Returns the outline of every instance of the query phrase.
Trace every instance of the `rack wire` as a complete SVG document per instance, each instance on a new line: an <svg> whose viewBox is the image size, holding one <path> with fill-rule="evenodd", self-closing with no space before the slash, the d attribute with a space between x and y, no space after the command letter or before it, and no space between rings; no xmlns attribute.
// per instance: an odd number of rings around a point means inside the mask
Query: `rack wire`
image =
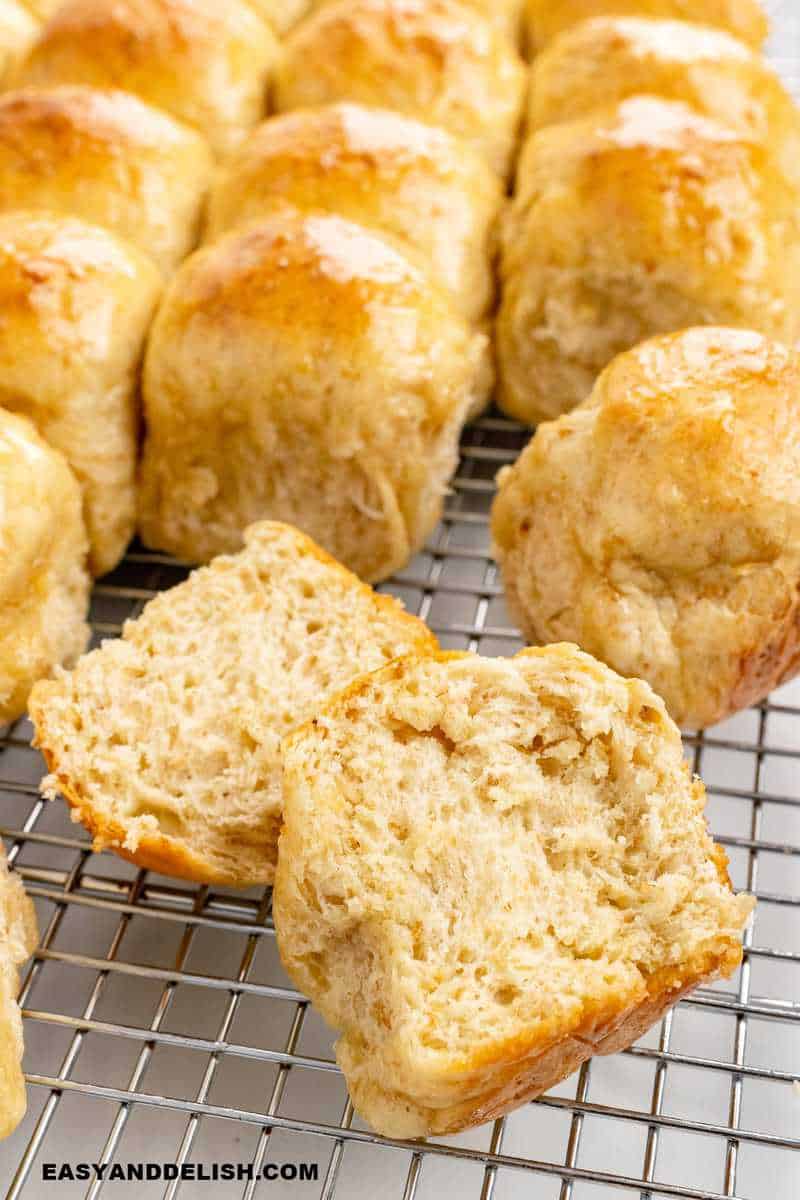
<svg viewBox="0 0 800 1200"><path fill-rule="evenodd" d="M632 1196L689 1200L794 1200L800 1186L800 682L713 731L686 738L686 754L707 785L712 829L730 853L734 882L760 899L741 970L733 981L697 991L627 1053L587 1064L572 1079L510 1117L463 1135L410 1145L376 1137L355 1117L332 1054L332 1035L282 972L275 946L270 894L193 887L94 853L81 828L70 824L64 805L39 799L42 760L30 747L31 726L24 720L0 738L0 833L39 910L42 938L22 986L30 1107L22 1127L0 1147L0 1179L9 1200L50 1195L44 1163L228 1162L254 1168L252 1179L224 1182L61 1182L58 1197L200 1198L261 1197L432 1200L443 1195L488 1200L618 1200ZM463 438L461 466L443 520L424 553L387 587L432 626L446 647L504 656L520 648L489 551L488 516L497 470L518 455L529 434L496 414L471 425ZM155 593L185 578L186 567L135 547L119 569L95 588L91 616L96 639L114 635ZM778 65L800 95L800 13L789 0L778 12L773 49ZM258 1180L261 1166L304 1162L317 1167L317 1181Z"/></svg>

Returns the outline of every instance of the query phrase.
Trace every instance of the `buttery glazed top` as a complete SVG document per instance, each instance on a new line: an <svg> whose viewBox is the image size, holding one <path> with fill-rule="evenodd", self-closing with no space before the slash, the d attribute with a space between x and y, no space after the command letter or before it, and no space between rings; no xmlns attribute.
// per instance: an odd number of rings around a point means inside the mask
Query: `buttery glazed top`
<svg viewBox="0 0 800 1200"><path fill-rule="evenodd" d="M268 78L278 53L278 42L268 26L245 0L113 0L66 0L47 24L21 70L20 82L28 84L86 83L97 87L120 88L138 95L201 131L220 154L230 152L244 128L254 125L265 112Z"/></svg>
<svg viewBox="0 0 800 1200"><path fill-rule="evenodd" d="M569 637L617 670L646 679L665 700L674 720L691 728L705 728L758 701L800 668L800 354L757 333L707 326L656 338L618 357L600 377L590 398L569 414L542 425L515 465L502 475L492 517L492 532L512 609L531 640L544 643Z"/></svg>
<svg viewBox="0 0 800 1200"><path fill-rule="evenodd" d="M20 386L32 359L24 351L32 351L35 337L40 365L35 388L42 387L41 368L51 371L54 394L58 393L58 383L79 355L83 361L82 376L90 363L99 370L109 365L110 346L114 339L116 319L125 319L141 295L157 291L159 276L149 258L104 229L67 216L38 211L16 210L0 215L0 351L0 377L7 378L10 369L19 374ZM52 361L40 361L48 350Z"/></svg>
<svg viewBox="0 0 800 1200"><path fill-rule="evenodd" d="M499 205L501 189L483 159L464 143L441 129L387 110L341 102L310 110L299 110L271 118L254 131L230 165L223 184L227 208L247 208L249 199L255 194L298 206L303 209L347 206L355 202L368 207L375 182L401 196L401 189L433 183L464 185L465 180L481 193L489 192ZM221 207L212 201L211 226L216 225L215 207Z"/></svg>
<svg viewBox="0 0 800 1200"><path fill-rule="evenodd" d="M521 21L524 0L461 0L469 7L475 9L500 29L516 43L519 41ZM336 0L312 0L308 11L314 11ZM256 0L260 4L280 3L280 0Z"/></svg>
<svg viewBox="0 0 800 1200"><path fill-rule="evenodd" d="M375 165L387 170L405 170L422 162L427 169L437 169L444 174L457 168L450 164L452 159L460 160L465 153L471 158L471 152L444 130L404 116L393 111L343 102L309 110L299 110L274 117L260 126L248 140L232 165L238 170L263 161L289 160L292 170L301 170L306 177L315 175L323 179L334 169L346 162L353 169Z"/></svg>
<svg viewBox="0 0 800 1200"><path fill-rule="evenodd" d="M264 370L297 382L276 391L274 405L285 408L294 421L328 428L328 435L335 441L337 418L352 426L362 421L378 444L386 438L385 414L369 389L360 388L360 381L383 381L383 365L390 359L396 380L404 375L412 389L434 339L441 347L453 336L467 353L469 343L468 328L454 310L447 296L387 242L361 227L337 217L284 212L231 233L190 257L170 284L151 338L146 370L146 385L165 352L173 370L188 376L200 369L198 355L217 363L202 387L191 388L192 421L202 420L204 405L217 412L221 402L213 379L256 371L263 386ZM327 414L318 388L304 386L303 380L331 363L352 377L352 405L361 404L361 413ZM432 424L451 415L452 395L431 387L427 401ZM164 388L147 387L150 414L176 401ZM253 356L265 357L260 367Z"/></svg>
<svg viewBox="0 0 800 1200"><path fill-rule="evenodd" d="M583 20L603 15L673 18L696 22L726 30L756 48L761 47L769 31L768 21L758 0L527 0L527 18L529 41L532 49L539 50L559 33Z"/></svg>
<svg viewBox="0 0 800 1200"><path fill-rule="evenodd" d="M501 174L508 169L528 75L511 42L478 12L452 0L340 0L323 6L290 34L276 74L275 100L278 110L319 105L343 99L392 109L440 126L474 144Z"/></svg>
<svg viewBox="0 0 800 1200"><path fill-rule="evenodd" d="M25 207L66 211L108 227L146 251L164 267L170 267L190 246L199 202L211 171L211 156L202 138L189 128L131 94L121 91L105 91L82 85L24 89L0 94L0 211L18 208L23 197Z"/></svg>
<svg viewBox="0 0 800 1200"><path fill-rule="evenodd" d="M532 252L541 256L544 244L550 263L570 268L630 271L632 262L651 275L678 271L682 287L701 302L704 294L728 298L745 312L768 311L770 327L789 341L797 336L800 287L797 246L800 235L800 209L797 192L760 142L696 113L684 104L644 96L630 99L583 119L544 128L528 140L519 165L517 186L504 231L507 271L524 268Z"/></svg>
<svg viewBox="0 0 800 1200"><path fill-rule="evenodd" d="M709 326L656 337L617 357L600 376L590 397L572 412L542 425L503 485L526 489L526 479L534 480L539 495L545 478L570 478L572 499L582 495L591 508L592 522L580 522L586 554L598 563L620 553L623 544L637 562L675 574L693 573L719 561L744 562L790 551L800 560L800 353L754 332ZM501 520L508 510L505 503L497 503L496 541L504 547L516 533Z"/></svg>
<svg viewBox="0 0 800 1200"><path fill-rule="evenodd" d="M486 162L466 144L442 130L388 111L343 103L287 113L268 120L253 133L212 192L209 204L206 238L211 240L227 229L289 206L304 212L330 211L400 240L404 248L456 297L460 309L472 320L483 316L493 296L490 266L493 226L504 196L498 179Z"/></svg>
<svg viewBox="0 0 800 1200"><path fill-rule="evenodd" d="M738 566L752 560L769 561L787 552L800 561L800 355L784 346L752 332L708 327L651 340L615 360L601 376L592 397L574 414L576 428L593 429L593 470L609 471L603 490L603 534L623 541L636 560L678 574L698 571L721 560ZM626 471L610 473L613 462L626 462Z"/></svg>
<svg viewBox="0 0 800 1200"><path fill-rule="evenodd" d="M800 179L800 113L768 62L736 38L720 30L680 21L601 17L572 26L537 57L533 69L528 122L532 128L581 117L601 107L643 93L689 104L696 110L760 139L769 139L774 153L787 175Z"/></svg>
<svg viewBox="0 0 800 1200"><path fill-rule="evenodd" d="M6 154L29 158L32 163L41 163L45 151L60 160L71 160L78 152L82 155L99 152L120 161L130 146L167 154L174 153L188 141L195 143L195 135L159 109L122 90L104 90L84 85L43 87L31 87L10 91L0 95L0 144Z"/></svg>

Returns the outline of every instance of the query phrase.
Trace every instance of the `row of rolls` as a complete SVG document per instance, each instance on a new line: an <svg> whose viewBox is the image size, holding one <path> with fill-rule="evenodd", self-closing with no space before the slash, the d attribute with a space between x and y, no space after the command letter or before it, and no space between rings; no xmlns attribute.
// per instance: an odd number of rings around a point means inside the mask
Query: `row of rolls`
<svg viewBox="0 0 800 1200"><path fill-rule="evenodd" d="M145 545L195 564L240 547L243 529L265 516L297 525L363 578L375 583L405 565L435 526L456 465L460 430L495 394L506 413L531 425L579 407L610 360L651 335L698 325L753 329L788 344L800 338L800 116L759 51L767 21L754 0L510 0L332 0L294 4L265 0L69 0L22 9L15 0L0 2L0 370L0 721L20 716L32 682L86 647L89 580L115 568L136 530ZM539 637L528 567L531 520L497 510L494 532L522 624ZM14 42L14 16L18 7L29 34Z"/></svg>

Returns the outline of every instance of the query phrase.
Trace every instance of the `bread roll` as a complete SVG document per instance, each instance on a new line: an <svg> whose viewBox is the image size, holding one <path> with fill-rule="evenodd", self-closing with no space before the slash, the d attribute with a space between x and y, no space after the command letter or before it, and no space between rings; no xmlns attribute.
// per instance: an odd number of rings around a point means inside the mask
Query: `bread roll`
<svg viewBox="0 0 800 1200"><path fill-rule="evenodd" d="M465 6L475 9L490 21L516 44L520 41L522 15L524 0L460 0ZM332 2L332 0L312 0L310 7L311 12ZM260 0L262 4L266 1Z"/></svg>
<svg viewBox="0 0 800 1200"><path fill-rule="evenodd" d="M28 50L36 35L38 26L30 12L15 0L0 0L0 87L6 86L11 75Z"/></svg>
<svg viewBox="0 0 800 1200"><path fill-rule="evenodd" d="M54 775L46 784L47 794L63 793L94 836L95 850L109 847L143 867L205 883L245 886L273 881L282 808L280 741L285 732L310 717L324 698L348 683L357 673L379 668L398 655L436 650L436 640L421 621L406 614L394 599L375 594L294 528L265 522L246 531L246 548L237 556L220 558L148 604L139 619L126 623L122 636L81 659L74 671L36 688L29 703L38 741Z"/></svg>
<svg viewBox="0 0 800 1200"><path fill-rule="evenodd" d="M218 154L227 155L266 112L269 80L278 54L278 43L270 28L244 0L102 0L66 0L43 31L20 72L20 82L39 86L72 83L127 90L201 131Z"/></svg>
<svg viewBox="0 0 800 1200"><path fill-rule="evenodd" d="M755 48L762 46L769 32L769 24L763 9L758 0L527 0L527 28L529 49L536 54L558 34L584 20L599 16L631 16L687 20L725 30Z"/></svg>
<svg viewBox="0 0 800 1200"><path fill-rule="evenodd" d="M30 418L46 441L63 453L83 488L85 520L91 546L90 565L94 575L103 575L119 562L134 532L136 516L135 488L138 432L138 370L145 338L161 286L160 274L150 260L106 231L73 218L41 212L17 211L0 215L0 398L6 407Z"/></svg>
<svg viewBox="0 0 800 1200"><path fill-rule="evenodd" d="M206 144L197 134L131 95L118 91L103 91L84 86L66 86L49 89L26 89L0 94L0 213L21 207L66 213L107 228L148 254L166 272L171 271L196 243L204 194L210 182L212 163Z"/></svg>
<svg viewBox="0 0 800 1200"><path fill-rule="evenodd" d="M504 287L497 328L502 407L512 416L530 423L560 415L586 398L597 375L614 357L652 334L712 323L754 328L788 342L800 336L800 195L777 167L765 145L692 111L681 103L640 96L589 117L544 129L529 139L519 166L517 191L504 226L501 271Z"/></svg>
<svg viewBox="0 0 800 1200"><path fill-rule="evenodd" d="M471 143L502 176L510 170L527 80L524 66L510 42L482 16L453 0L338 0L320 9L289 34L276 75L275 102L279 111L345 100L391 109L441 127Z"/></svg>
<svg viewBox="0 0 800 1200"><path fill-rule="evenodd" d="M81 512L81 489L62 456L45 443L28 420L0 408L0 725L15 721L24 713L31 686L60 663L72 663L85 648L90 633L86 620L90 583L86 568L87 540Z"/></svg>
<svg viewBox="0 0 800 1200"><path fill-rule="evenodd" d="M18 877L9 872L4 850L0 842L0 1140L12 1133L22 1119L26 1109L25 1081L22 1073L23 1037L21 1015L17 1002L18 968L32 953L38 941L38 931L35 910Z"/></svg>
<svg viewBox="0 0 800 1200"><path fill-rule="evenodd" d="M643 677L662 695L674 719L686 727L706 727L764 698L772 688L800 671L800 355L751 331L701 328L655 339L616 359L600 378L590 399L571 414L542 426L516 465L503 474L493 514L493 532L511 609L531 642L573 640L617 670Z"/></svg>
<svg viewBox="0 0 800 1200"><path fill-rule="evenodd" d="M769 143L783 170L800 186L800 112L766 59L723 31L684 22L610 17L579 23L555 40L534 62L530 95L529 128L533 129L557 122L583 117L600 107L643 93L686 102L699 112L714 118L748 135Z"/></svg>
<svg viewBox="0 0 800 1200"><path fill-rule="evenodd" d="M324 211L335 213L391 236L453 294L456 303L469 320L481 320L492 303L494 291L493 260L495 223L503 197L500 183L485 161L465 144L443 131L388 111L341 104L290 113L267 121L255 132L211 194L206 235L211 241L228 229L289 206L305 212Z"/></svg>
<svg viewBox="0 0 800 1200"><path fill-rule="evenodd" d="M741 960L741 935L753 900L732 895L723 851L711 841L703 816L705 793L684 764L680 736L656 695L641 681L625 681L571 646L555 646L503 660L456 654L406 658L360 680L327 704L317 718L284 740L284 814L273 908L279 951L289 974L341 1036L335 1050L357 1112L381 1134L401 1138L448 1134L507 1114L568 1076L594 1053L613 1054L637 1040L676 1000L702 982L732 973Z"/></svg>
<svg viewBox="0 0 800 1200"><path fill-rule="evenodd" d="M169 288L151 334L143 376L147 428L140 500L140 532L146 544L194 562L240 548L244 528L265 516L297 525L365 580L382 579L405 564L437 523L448 482L456 467L459 434L466 417L488 394L487 338L472 331L430 279L378 236L339 218L285 213L228 235L187 260Z"/></svg>

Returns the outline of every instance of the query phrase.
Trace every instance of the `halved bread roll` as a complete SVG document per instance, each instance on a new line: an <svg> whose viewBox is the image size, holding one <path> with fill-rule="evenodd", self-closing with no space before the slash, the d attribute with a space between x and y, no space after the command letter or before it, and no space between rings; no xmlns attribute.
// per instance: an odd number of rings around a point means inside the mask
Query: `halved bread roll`
<svg viewBox="0 0 800 1200"><path fill-rule="evenodd" d="M10 77L32 44L38 32L38 24L30 12L17 0L0 0L0 87L6 86Z"/></svg>
<svg viewBox="0 0 800 1200"><path fill-rule="evenodd" d="M476 322L484 318L494 298L493 260L495 225L503 198L500 182L480 155L446 132L389 111L343 103L289 113L267 121L256 130L211 192L205 239L211 241L225 231L284 208L334 213L390 236L450 292L465 317Z"/></svg>
<svg viewBox="0 0 800 1200"><path fill-rule="evenodd" d="M390 244L359 226L335 217L282 213L229 234L187 260L170 285L150 335L145 364L143 390L147 428L140 491L140 533L146 544L194 562L239 549L245 527L265 517L296 524L365 580L383 579L406 563L439 521L445 491L457 464L459 435L464 422L488 397L491 381L487 338L466 323L447 296Z"/></svg>
<svg viewBox="0 0 800 1200"><path fill-rule="evenodd" d="M596 109L641 93L686 102L694 109L767 144L783 171L800 185L800 111L766 59L739 40L720 30L680 21L603 17L577 24L556 39L534 62L529 107L529 129L586 116Z"/></svg>
<svg viewBox="0 0 800 1200"><path fill-rule="evenodd" d="M21 1016L17 1002L18 968L32 953L38 941L38 930L35 910L18 877L9 871L4 850L0 842L0 1140L11 1134L23 1118L26 1108L25 1080L22 1073L23 1037Z"/></svg>
<svg viewBox="0 0 800 1200"><path fill-rule="evenodd" d="M274 897L274 915L280 953L289 974L341 1036L336 1051L356 1109L379 1133L394 1137L442 1135L500 1117L561 1081L594 1053L615 1053L637 1039L680 997L704 981L733 973L741 959L741 931L753 906L750 898L732 895L724 855L707 834L703 786L690 778L677 728L646 683L626 681L571 646L555 646L503 660L456 654L402 660L357 681L284 742L284 819Z"/></svg>
<svg viewBox="0 0 800 1200"><path fill-rule="evenodd" d="M85 85L48 88L28 88L0 94L0 212L21 208L42 209L69 214L107 228L150 256L164 272L170 272L197 241L204 197L211 180L212 158L201 136L125 91L102 91Z"/></svg>
<svg viewBox="0 0 800 1200"><path fill-rule="evenodd" d="M269 83L279 51L275 35L246 0L113 0L64 0L43 30L19 72L19 84L46 86L69 83L126 90L163 109L203 134L218 155L228 154L266 113Z"/></svg>
<svg viewBox="0 0 800 1200"><path fill-rule="evenodd" d="M685 727L706 727L758 701L800 669L800 355L753 332L702 328L652 340L617 359L601 376L590 399L572 413L541 427L516 464L502 475L491 523L511 611L533 643L573 640L617 670L645 678L664 699L673 718Z"/></svg>
<svg viewBox="0 0 800 1200"><path fill-rule="evenodd" d="M62 455L45 443L28 420L0 408L0 726L14 721L23 715L31 688L37 680L50 674L56 665L73 663L85 648L90 633L86 620L91 582L85 565L88 546L81 510L81 489Z"/></svg>
<svg viewBox="0 0 800 1200"><path fill-rule="evenodd" d="M275 105L280 110L314 106L342 100L392 109L443 128L469 142L504 177L511 168L528 75L511 42L480 14L454 0L338 0L322 7L293 31L287 39L275 79Z"/></svg>
<svg viewBox="0 0 800 1200"><path fill-rule="evenodd" d="M529 49L536 54L558 34L584 20L598 16L627 16L676 19L696 22L728 31L755 48L762 46L769 32L769 24L763 8L757 0L527 0L527 25Z"/></svg>
<svg viewBox="0 0 800 1200"><path fill-rule="evenodd" d="M395 600L374 593L297 531L281 524L260 523L246 533L246 548L236 557L220 558L148 604L139 619L127 623L122 636L81 659L75 670L37 688L29 704L38 742L54 775L45 785L49 793L61 791L93 834L95 849L111 848L141 866L201 882L243 885L272 882L282 810L280 741L283 734L309 717L327 695L344 686L359 672L375 669L401 654L433 652L437 642L421 621L406 614Z"/></svg>
<svg viewBox="0 0 800 1200"><path fill-rule="evenodd" d="M105 230L71 217L23 210L0 214L0 404L31 419L48 443L63 453L82 487L92 573L102 575L117 565L134 533L136 521L136 474L139 429L138 372L146 336L161 288L161 276L151 260Z"/></svg>
<svg viewBox="0 0 800 1200"><path fill-rule="evenodd" d="M532 424L570 410L587 397L599 372L618 354L650 336L699 324L722 324L755 329L790 343L800 335L800 192L784 175L763 142L696 113L681 103L640 95L585 118L544 128L528 140L519 165L517 188L503 228L501 270L503 293L496 329L501 404L510 415Z"/></svg>

